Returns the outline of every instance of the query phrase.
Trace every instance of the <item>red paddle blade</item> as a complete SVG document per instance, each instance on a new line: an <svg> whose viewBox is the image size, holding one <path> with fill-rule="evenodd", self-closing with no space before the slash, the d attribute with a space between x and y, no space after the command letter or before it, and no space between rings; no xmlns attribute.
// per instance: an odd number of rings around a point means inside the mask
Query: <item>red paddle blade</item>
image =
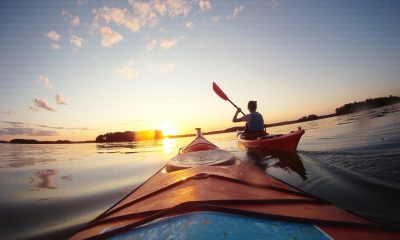
<svg viewBox="0 0 400 240"><path fill-rule="evenodd" d="M214 81L213 83L213 89L216 94L221 98L226 101L228 101L228 97L227 96L219 87Z"/></svg>

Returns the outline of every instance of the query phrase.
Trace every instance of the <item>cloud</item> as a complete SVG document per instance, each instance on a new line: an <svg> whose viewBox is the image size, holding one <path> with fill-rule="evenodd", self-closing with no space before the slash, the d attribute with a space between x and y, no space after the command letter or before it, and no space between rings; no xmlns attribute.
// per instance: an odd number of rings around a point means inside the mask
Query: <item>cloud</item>
<svg viewBox="0 0 400 240"><path fill-rule="evenodd" d="M79 50L81 48L84 41L83 39L76 35L73 35L70 40L70 43L74 45L75 46L74 50Z"/></svg>
<svg viewBox="0 0 400 240"><path fill-rule="evenodd" d="M97 30L102 28L101 26L104 21L106 24L113 23L119 26L124 26L131 30L133 32L137 32L140 30L141 26L139 20L134 17L129 13L127 9L112 8L106 7L104 7L99 9L95 9L91 12L94 14L94 19L93 17L91 28L96 31Z"/></svg>
<svg viewBox="0 0 400 240"><path fill-rule="evenodd" d="M11 135L15 136L16 135L35 136L55 136L59 134L56 131L52 130L44 130L32 128L3 128L1 129L0 130L0 135Z"/></svg>
<svg viewBox="0 0 400 240"><path fill-rule="evenodd" d="M149 50L153 50L157 47L161 48L166 50L171 48L178 44L179 43L179 39L177 38L171 38L167 39L163 39L159 40L159 41L154 39L147 43L146 45L146 49Z"/></svg>
<svg viewBox="0 0 400 240"><path fill-rule="evenodd" d="M175 38L171 38L169 39L161 39L159 45L160 48L165 49L169 49L178 44L179 40Z"/></svg>
<svg viewBox="0 0 400 240"><path fill-rule="evenodd" d="M62 10L61 14L66 17L66 21L70 21L68 22L74 27L76 27L80 25L80 20L79 16L76 16L71 13L67 10Z"/></svg>
<svg viewBox="0 0 400 240"><path fill-rule="evenodd" d="M3 122L11 125L15 127L21 127L19 126L24 125L26 124L22 122L10 121L1 121Z"/></svg>
<svg viewBox="0 0 400 240"><path fill-rule="evenodd" d="M138 72L135 68L135 62L133 61L129 61L123 66L117 70L117 73L121 76L127 79L132 79L137 77L138 76Z"/></svg>
<svg viewBox="0 0 400 240"><path fill-rule="evenodd" d="M152 50L156 48L157 46L158 41L156 40L151 40L150 42L146 44L146 49L148 50Z"/></svg>
<svg viewBox="0 0 400 240"><path fill-rule="evenodd" d="M229 20L235 18L238 14L244 10L244 6L242 5L238 5L240 6L236 6L234 9L233 13L226 18Z"/></svg>
<svg viewBox="0 0 400 240"><path fill-rule="evenodd" d="M129 0L129 4L132 8L132 12L125 8L118 8L104 7L97 9L93 9L92 12L94 16L92 20L91 28L96 31L104 27L104 23L107 24L113 23L119 26L123 26L134 32L138 32L143 27L149 26L154 27L158 25L159 17L162 16L167 16L174 17L180 15L187 15L190 11L191 7L189 1L179 0L167 0L163 1L159 0L143 1L133 0Z"/></svg>
<svg viewBox="0 0 400 240"><path fill-rule="evenodd" d="M61 48L60 44L56 43L51 43L50 46L52 49L56 50Z"/></svg>
<svg viewBox="0 0 400 240"><path fill-rule="evenodd" d="M51 31L47 33L47 37L51 40L50 47L53 49L60 49L60 44L58 42L60 41L61 37L62 36L58 33L54 31Z"/></svg>
<svg viewBox="0 0 400 240"><path fill-rule="evenodd" d="M213 23L217 23L219 20L219 16L213 16L211 19L211 20Z"/></svg>
<svg viewBox="0 0 400 240"><path fill-rule="evenodd" d="M119 42L123 39L122 35L117 32L113 31L112 30L110 27L102 27L101 29L102 41L103 42L101 42L104 47L110 47L114 44Z"/></svg>
<svg viewBox="0 0 400 240"><path fill-rule="evenodd" d="M157 11L156 9L152 7L152 2L148 2L134 1L130 0L129 3L135 11L137 17L140 22L141 26L144 26L148 25L152 27L153 27L157 26L158 20Z"/></svg>
<svg viewBox="0 0 400 240"><path fill-rule="evenodd" d="M55 42L59 42L60 38L61 40L61 35L58 33L54 31L51 31L47 33L47 37L52 41Z"/></svg>
<svg viewBox="0 0 400 240"><path fill-rule="evenodd" d="M37 97L36 96L33 100L33 104L35 105L31 106L30 105L30 109L35 111L40 109L40 108L50 111L54 112L55 110L55 109L49 106L46 100L43 100Z"/></svg>
<svg viewBox="0 0 400 240"><path fill-rule="evenodd" d="M210 10L212 7L212 6L210 2L211 1L205 0L199 0L199 3L198 3L201 10L204 11Z"/></svg>
<svg viewBox="0 0 400 240"><path fill-rule="evenodd" d="M191 21L189 21L184 25L189 29L193 29L194 25L195 24Z"/></svg>
<svg viewBox="0 0 400 240"><path fill-rule="evenodd" d="M42 83L44 87L48 88L52 88L52 86L48 78L49 77L47 77L44 75L39 75L38 78L38 80Z"/></svg>
<svg viewBox="0 0 400 240"><path fill-rule="evenodd" d="M80 20L79 16L75 16L70 22L71 25L75 27L78 26L79 26L80 22Z"/></svg>
<svg viewBox="0 0 400 240"><path fill-rule="evenodd" d="M62 93L56 93L55 98L57 104L62 105L67 105L67 104L64 99L62 95L60 94Z"/></svg>
<svg viewBox="0 0 400 240"><path fill-rule="evenodd" d="M191 8L190 4L186 1L182 0L168 0L163 3L166 5L168 15L174 17L179 15L183 15L185 16L189 13Z"/></svg>

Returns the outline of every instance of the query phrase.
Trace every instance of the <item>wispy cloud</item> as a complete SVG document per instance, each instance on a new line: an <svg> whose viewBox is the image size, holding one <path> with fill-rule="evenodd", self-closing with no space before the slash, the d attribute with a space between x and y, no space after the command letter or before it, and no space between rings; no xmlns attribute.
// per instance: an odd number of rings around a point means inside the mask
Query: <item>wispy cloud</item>
<svg viewBox="0 0 400 240"><path fill-rule="evenodd" d="M211 1L205 0L199 0L199 3L198 3L201 10L204 11L210 10L212 7L212 6L210 2Z"/></svg>
<svg viewBox="0 0 400 240"><path fill-rule="evenodd" d="M29 136L57 136L58 134L56 131L52 130L44 130L32 128L3 128L1 129L0 130L0 135L7 135L14 136L18 135Z"/></svg>
<svg viewBox="0 0 400 240"><path fill-rule="evenodd" d="M47 38L51 40L50 46L51 48L57 50L55 49L60 49L60 45L59 42L61 38L61 35L55 31L51 31L47 33Z"/></svg>
<svg viewBox="0 0 400 240"><path fill-rule="evenodd" d="M41 75L38 76L38 80L42 83L44 87L48 88L52 88L52 86L47 76L41 74Z"/></svg>
<svg viewBox="0 0 400 240"><path fill-rule="evenodd" d="M30 109L34 111L36 111L40 109L43 109L54 112L55 110L54 108L50 107L46 100L43 100L37 97L36 97L32 100L33 102L33 106L30 106Z"/></svg>
<svg viewBox="0 0 400 240"><path fill-rule="evenodd" d="M78 50L82 47L84 40L78 36L77 35L73 35L70 40L70 43L74 45L74 47L75 45L74 50Z"/></svg>
<svg viewBox="0 0 400 240"><path fill-rule="evenodd" d="M11 110L7 109L9 110L4 110L0 111L0 113L7 115L12 115L17 114L17 112L12 110Z"/></svg>
<svg viewBox="0 0 400 240"><path fill-rule="evenodd" d="M137 77L139 73L138 72L136 69L134 61L129 61L123 66L117 70L117 73L121 76L127 79L133 79Z"/></svg>
<svg viewBox="0 0 400 240"><path fill-rule="evenodd" d="M217 23L219 20L219 16L213 16L211 19L211 20L213 23Z"/></svg>
<svg viewBox="0 0 400 240"><path fill-rule="evenodd" d="M67 104L64 99L64 97L60 94L62 93L56 93L55 98L57 104L62 105L67 105Z"/></svg>
<svg viewBox="0 0 400 240"><path fill-rule="evenodd" d="M150 42L146 44L146 49L148 50L152 50L156 48L158 43L158 41L156 40L151 40Z"/></svg>
<svg viewBox="0 0 400 240"><path fill-rule="evenodd" d="M74 15L67 10L62 10L61 14L64 16L65 16L67 22L68 21L71 25L71 26L76 27L80 25L80 20L79 16Z"/></svg>
<svg viewBox="0 0 400 240"><path fill-rule="evenodd" d="M39 108L29 105L28 108L32 111L36 112L39 111Z"/></svg>
<svg viewBox="0 0 400 240"><path fill-rule="evenodd" d="M179 40L176 38L171 38L169 39L161 39L159 45L160 48L165 49L169 49L178 44Z"/></svg>
<svg viewBox="0 0 400 240"><path fill-rule="evenodd" d="M57 50L61 48L60 44L52 42L51 44L50 42L50 47L55 50Z"/></svg>
<svg viewBox="0 0 400 240"><path fill-rule="evenodd" d="M104 47L110 47L114 44L119 42L123 39L122 35L117 32L113 31L110 27L102 27L101 30L102 38L102 42L101 42Z"/></svg>
<svg viewBox="0 0 400 240"><path fill-rule="evenodd" d="M193 29L194 25L195 24L191 21L187 21L189 22L186 22L185 26L189 29Z"/></svg>
<svg viewBox="0 0 400 240"><path fill-rule="evenodd" d="M27 123L23 122L9 121L1 121L14 127L22 128L20 127L30 128L37 127L50 129L63 130L94 130L96 129L91 129L87 127L70 127L52 126L40 124Z"/></svg>
<svg viewBox="0 0 400 240"><path fill-rule="evenodd" d="M236 6L234 9L232 14L227 17L228 20L235 18L238 14L244 10L244 6L242 5L238 5L240 6Z"/></svg>

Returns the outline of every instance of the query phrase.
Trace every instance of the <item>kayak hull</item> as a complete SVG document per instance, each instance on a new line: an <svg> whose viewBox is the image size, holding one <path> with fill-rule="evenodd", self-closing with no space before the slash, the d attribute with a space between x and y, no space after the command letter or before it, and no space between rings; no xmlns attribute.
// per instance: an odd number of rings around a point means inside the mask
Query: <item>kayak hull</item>
<svg viewBox="0 0 400 240"><path fill-rule="evenodd" d="M367 239L400 239L400 233L382 229L374 223L368 220L344 211L323 200L309 195L269 176L255 165L243 162L235 158L231 161L224 162L218 165L194 166L184 166L179 169L168 169L169 164L175 165L174 161L170 162L144 183L91 222L71 238L74 239L224 239L264 238L279 239ZM200 135L187 147L178 156L196 152L191 147L198 143L205 143ZM221 150L211 143L209 147L197 152L198 156L208 157L210 151Z"/></svg>
<svg viewBox="0 0 400 240"><path fill-rule="evenodd" d="M291 132L287 134L281 135L272 135L266 138L252 139L245 139L243 133L238 133L238 140L240 144L247 148L260 148L269 150L288 151L293 152L297 150L297 147L300 140L305 131L300 129L301 130Z"/></svg>

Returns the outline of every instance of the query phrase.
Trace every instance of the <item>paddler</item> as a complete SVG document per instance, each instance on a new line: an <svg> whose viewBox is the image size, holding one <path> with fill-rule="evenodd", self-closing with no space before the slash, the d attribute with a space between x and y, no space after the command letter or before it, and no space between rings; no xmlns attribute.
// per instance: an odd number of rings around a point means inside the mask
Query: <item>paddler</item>
<svg viewBox="0 0 400 240"><path fill-rule="evenodd" d="M239 122L246 122L245 129L245 136L248 138L252 138L261 136L266 135L263 117L260 113L256 111L257 109L257 102L255 101L249 101L248 104L248 109L250 113L241 117L238 118L238 114L241 112L241 108L237 108L237 110L232 120L234 123Z"/></svg>

